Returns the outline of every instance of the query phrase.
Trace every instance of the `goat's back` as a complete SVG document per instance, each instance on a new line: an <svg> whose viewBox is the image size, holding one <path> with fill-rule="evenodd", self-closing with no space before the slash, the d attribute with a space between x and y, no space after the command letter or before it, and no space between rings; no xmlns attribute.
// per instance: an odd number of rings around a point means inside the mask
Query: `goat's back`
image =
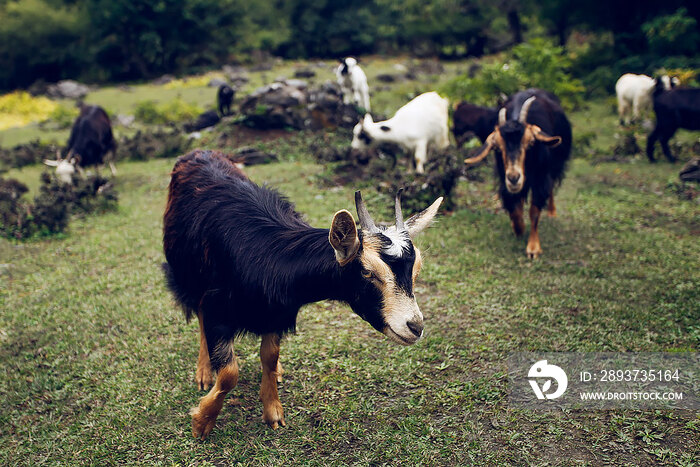
<svg viewBox="0 0 700 467"><path fill-rule="evenodd" d="M692 130L700 130L700 88L676 88L662 92L654 96L654 109L658 120L662 125L671 126Z"/></svg>

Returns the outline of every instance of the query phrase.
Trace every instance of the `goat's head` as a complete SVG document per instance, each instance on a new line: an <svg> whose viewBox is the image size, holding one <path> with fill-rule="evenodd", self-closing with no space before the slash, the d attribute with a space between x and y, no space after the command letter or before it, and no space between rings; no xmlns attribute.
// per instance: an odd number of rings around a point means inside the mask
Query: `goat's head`
<svg viewBox="0 0 700 467"><path fill-rule="evenodd" d="M464 160L465 164L470 165L478 162L485 158L491 150L495 150L501 156L504 170L504 180L506 188L510 193L518 193L523 189L525 182L525 161L528 150L537 142L553 147L561 143L562 138L558 136L550 136L543 132L539 126L527 123L527 118L530 107L535 99L534 95L524 102L517 120L506 120L506 107L500 109L498 123L491 134L487 138L485 143L478 155Z"/></svg>
<svg viewBox="0 0 700 467"><path fill-rule="evenodd" d="M436 214L443 197L438 198L430 207L404 221L401 211L399 190L395 202L396 224L387 228L377 227L369 214L358 190L355 199L361 228L359 232L352 216L346 209L335 213L329 235L329 240L335 251L336 259L342 268L349 293L348 301L353 311L379 331L401 344L410 345L419 340L423 332L423 316L417 304L413 291L414 282L422 265L420 251L412 244L412 239L429 225Z"/></svg>
<svg viewBox="0 0 700 467"><path fill-rule="evenodd" d="M77 159L70 154L69 154L67 159L62 159L58 153L56 160L50 160L46 159L43 161L45 165L56 168L56 175L59 180L64 183L72 184L72 178L76 170L75 167L77 163Z"/></svg>
<svg viewBox="0 0 700 467"><path fill-rule="evenodd" d="M351 148L355 150L362 150L372 146L379 142L375 132L377 126L381 132L380 134L389 133L392 131L390 127L384 124L380 125L375 124L370 114L366 113L361 121L354 126L353 133L353 139L351 143Z"/></svg>

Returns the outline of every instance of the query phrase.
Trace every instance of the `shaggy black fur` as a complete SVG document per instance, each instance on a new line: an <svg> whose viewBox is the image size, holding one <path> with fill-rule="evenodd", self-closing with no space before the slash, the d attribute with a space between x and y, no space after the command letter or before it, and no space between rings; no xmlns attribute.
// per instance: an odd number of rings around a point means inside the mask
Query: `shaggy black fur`
<svg viewBox="0 0 700 467"><path fill-rule="evenodd" d="M497 123L498 119L498 108L481 107L467 102L461 102L454 111L453 116L453 126L452 131L459 148L468 138L468 133L473 133L484 143L493 130Z"/></svg>
<svg viewBox="0 0 700 467"><path fill-rule="evenodd" d="M110 119L105 110L98 106L82 106L80 115L76 120L72 128L67 147L64 151L64 156L72 152L78 159L79 166L85 167L102 164L105 154L116 151L116 143L113 136Z"/></svg>
<svg viewBox="0 0 700 467"><path fill-rule="evenodd" d="M381 313L382 297L377 287L362 275L362 267L358 258L340 268L328 239L329 230L310 227L294 210L293 205L276 191L255 185L221 153L196 150L179 158L173 169L164 221L164 249L167 262L164 266L168 284L176 299L183 307L188 319L199 312L203 313L204 329L214 370L227 363L219 359L215 346L245 332L261 335L268 333L283 334L294 330L299 308L305 304L325 299L346 301L356 313L381 332L386 325Z"/></svg>
<svg viewBox="0 0 700 467"><path fill-rule="evenodd" d="M657 140L659 141L666 158L672 162L676 160L669 148L668 143L678 129L700 130L700 88L676 88L666 91L661 80L657 80L653 98L653 104L656 117L656 124L654 130L648 135L646 152L650 162L655 162L654 154L654 147Z"/></svg>
<svg viewBox="0 0 700 467"><path fill-rule="evenodd" d="M226 84L222 84L218 89L217 94L217 100L219 115L222 117L227 116L231 114L231 106L234 100L235 92L230 86Z"/></svg>
<svg viewBox="0 0 700 467"><path fill-rule="evenodd" d="M506 104L507 114L507 122L499 128L506 143L506 151L511 158L517 153L525 126L517 121L523 104L528 98L534 95L537 97L528 111L527 122L538 126L549 136L561 136L562 140L558 146L552 147L537 141L527 150L525 158L525 184L520 192L513 194L506 190L504 161L499 153L496 158L496 172L500 185L499 192L505 209L512 212L522 199L526 199L530 190L532 194L532 203L541 209L545 206L554 188L563 180L567 163L570 157L572 138L571 126L563 110L557 102L549 98L547 92L533 89L514 94Z"/></svg>

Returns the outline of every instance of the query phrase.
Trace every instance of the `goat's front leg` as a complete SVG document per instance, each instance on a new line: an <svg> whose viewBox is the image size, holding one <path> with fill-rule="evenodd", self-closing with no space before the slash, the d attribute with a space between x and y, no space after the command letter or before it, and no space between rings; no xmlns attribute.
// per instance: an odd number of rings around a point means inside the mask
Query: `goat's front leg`
<svg viewBox="0 0 700 467"><path fill-rule="evenodd" d="M197 365L196 376L195 380L199 389L202 390L206 390L210 388L213 382L213 375L207 344L206 336L204 332L202 314L200 311L197 316L198 318L200 334L200 346Z"/></svg>
<svg viewBox="0 0 700 467"><path fill-rule="evenodd" d="M239 372L238 365L231 345L229 345L229 350L224 350L226 346L220 346L222 352L227 351L230 353L224 358L228 362L223 367L218 368L216 382L209 393L201 399L198 407L191 410L192 422L192 430L194 438L203 439L210 433L214 426L216 419L222 408L225 397L237 384Z"/></svg>
<svg viewBox="0 0 700 467"><path fill-rule="evenodd" d="M525 225L523 219L523 209L524 197L516 202L515 206L508 210L511 221L511 224L513 231L518 238L524 233Z"/></svg>
<svg viewBox="0 0 700 467"><path fill-rule="evenodd" d="M260 352L260 356L262 368L262 380L260 390L260 398L263 404L263 421L268 424L271 428L276 429L280 425L285 426L283 410L278 394L277 385L280 367L279 362L280 336L277 334L267 334L262 337Z"/></svg>
<svg viewBox="0 0 700 467"><path fill-rule="evenodd" d="M415 152L414 156L416 164L416 172L420 174L424 173L424 165L427 161L427 141L421 139L416 145Z"/></svg>
<svg viewBox="0 0 700 467"><path fill-rule="evenodd" d="M542 254L538 232L538 226L541 209L533 202L531 204L529 214L530 214L531 226L530 233L527 245L526 251L528 258L535 259Z"/></svg>
<svg viewBox="0 0 700 467"><path fill-rule="evenodd" d="M554 195L553 190L550 195L547 207L547 211L549 216L552 217L556 217L557 213L556 212L556 208L554 199Z"/></svg>

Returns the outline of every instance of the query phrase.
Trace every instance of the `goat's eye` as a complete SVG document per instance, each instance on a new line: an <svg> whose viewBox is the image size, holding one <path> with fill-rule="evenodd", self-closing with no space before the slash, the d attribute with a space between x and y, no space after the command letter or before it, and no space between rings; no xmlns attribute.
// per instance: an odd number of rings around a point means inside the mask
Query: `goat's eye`
<svg viewBox="0 0 700 467"><path fill-rule="evenodd" d="M374 273L371 271L367 270L363 270L361 274L364 278L380 284L382 283L381 279Z"/></svg>

